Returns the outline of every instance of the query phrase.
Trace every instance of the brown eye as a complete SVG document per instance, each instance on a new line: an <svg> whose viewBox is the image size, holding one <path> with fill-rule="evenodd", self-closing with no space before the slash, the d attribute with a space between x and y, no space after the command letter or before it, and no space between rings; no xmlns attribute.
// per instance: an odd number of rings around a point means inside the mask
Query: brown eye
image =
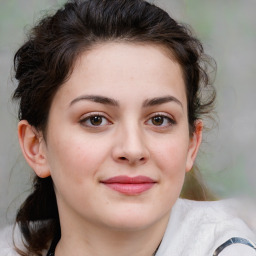
<svg viewBox="0 0 256 256"><path fill-rule="evenodd" d="M176 121L170 117L166 115L162 114L157 114L151 117L151 118L147 120L146 124L156 127L162 128L166 128L176 124Z"/></svg>
<svg viewBox="0 0 256 256"><path fill-rule="evenodd" d="M89 116L84 118L85 119L80 120L80 122L83 126L90 127L102 127L107 125L110 124L110 123L107 118L101 115L93 114Z"/></svg>
<svg viewBox="0 0 256 256"><path fill-rule="evenodd" d="M156 126L159 126L163 124L164 122L164 117L162 116L156 116L152 118L152 124Z"/></svg>
<svg viewBox="0 0 256 256"><path fill-rule="evenodd" d="M96 126L98 126L102 124L102 120L103 121L101 116L92 116L91 118L90 116L90 121L91 125Z"/></svg>

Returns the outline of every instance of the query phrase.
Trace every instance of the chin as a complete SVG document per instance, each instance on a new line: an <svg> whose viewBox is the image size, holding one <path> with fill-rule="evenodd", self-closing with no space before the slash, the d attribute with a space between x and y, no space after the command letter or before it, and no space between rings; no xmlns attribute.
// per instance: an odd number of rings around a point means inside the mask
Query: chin
<svg viewBox="0 0 256 256"><path fill-rule="evenodd" d="M165 218L168 214L169 217L169 210L166 215L165 213L164 215L159 212L149 211L144 211L140 209L132 209L134 210L120 212L109 218L109 221L107 221L107 225L112 228L118 230L131 231L135 231L142 230L151 226Z"/></svg>
<svg viewBox="0 0 256 256"><path fill-rule="evenodd" d="M127 232L131 231L130 232L142 230L152 225L154 222L153 220L149 220L145 221L145 219L139 219L134 218L127 220L120 220L119 222L115 221L110 223L108 223L108 227L109 227L114 230Z"/></svg>

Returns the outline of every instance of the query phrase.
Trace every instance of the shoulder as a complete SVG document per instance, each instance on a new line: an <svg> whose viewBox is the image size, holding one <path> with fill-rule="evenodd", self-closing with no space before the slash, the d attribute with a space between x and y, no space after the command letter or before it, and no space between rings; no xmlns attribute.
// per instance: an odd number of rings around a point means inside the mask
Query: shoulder
<svg viewBox="0 0 256 256"><path fill-rule="evenodd" d="M159 249L159 255L191 255L200 256L210 255L212 256L217 248L230 239L234 237L240 237L252 241L256 241L255 230L255 226L250 218L240 211L239 206L235 200L226 200L210 202L199 202L183 199L179 199L174 206L172 210L167 228L161 245ZM247 248L247 245L241 244L235 246L245 250L250 249L255 256L256 256L256 251L251 248ZM225 254L228 248L227 248L218 256L225 256L230 254ZM234 246L233 244L230 248Z"/></svg>
<svg viewBox="0 0 256 256"><path fill-rule="evenodd" d="M195 201L183 199L179 199L176 203L172 213L173 216L178 215L183 216L188 223L192 220L196 225L203 224L213 225L219 228L217 231L231 230L235 231L236 229L240 232L250 233L255 235L256 229L256 224L255 217L256 207L253 203L248 201L240 202L233 199L229 199L217 201Z"/></svg>
<svg viewBox="0 0 256 256"><path fill-rule="evenodd" d="M13 240L13 226L9 226L0 230L0 251L2 256L16 256L19 254L15 251L14 247ZM19 232L17 231L16 231L14 232Z"/></svg>
<svg viewBox="0 0 256 256"><path fill-rule="evenodd" d="M21 233L17 225L14 229L14 227L13 224L2 229L0 229L0 256L19 256L21 255L17 253L15 249L14 242L15 240L15 245L20 249L25 251L25 249L22 239ZM47 250L43 250L45 251L42 251L42 255L44 256L47 254Z"/></svg>

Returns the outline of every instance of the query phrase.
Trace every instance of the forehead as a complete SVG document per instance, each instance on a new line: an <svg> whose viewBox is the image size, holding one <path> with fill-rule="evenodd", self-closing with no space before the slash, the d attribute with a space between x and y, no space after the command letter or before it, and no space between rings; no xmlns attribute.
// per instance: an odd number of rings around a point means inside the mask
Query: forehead
<svg viewBox="0 0 256 256"><path fill-rule="evenodd" d="M99 69L104 65L104 70L113 71L122 71L126 73L133 71L136 73L142 69L147 70L153 69L159 72L161 70L165 71L165 67L170 68L172 65L172 69L182 73L179 65L171 51L164 46L156 44L148 43L122 42L106 42L104 43L96 44L93 48L81 54L78 58L75 63L75 69L79 69L87 67L92 69L94 68Z"/></svg>
<svg viewBox="0 0 256 256"><path fill-rule="evenodd" d="M182 100L186 98L185 89L182 73L180 66L172 57L170 52L166 49L157 45L149 44L121 43L115 43L104 43L97 45L91 50L80 55L76 61L73 71L70 77L60 89L58 93L66 94L67 97L76 97L83 93L92 94L102 94L117 97L121 96L122 91L128 97L129 95L133 97L130 92L132 91L140 95L142 100L145 100L145 97L152 97L163 96L160 94L173 94Z"/></svg>

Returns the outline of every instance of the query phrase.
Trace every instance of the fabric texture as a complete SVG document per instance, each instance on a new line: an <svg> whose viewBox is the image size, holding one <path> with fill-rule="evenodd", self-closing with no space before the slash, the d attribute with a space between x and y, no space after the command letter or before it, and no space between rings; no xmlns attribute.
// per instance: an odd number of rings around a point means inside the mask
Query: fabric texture
<svg viewBox="0 0 256 256"><path fill-rule="evenodd" d="M256 241L256 227L254 215L256 211L250 209L250 212L242 210L250 208L243 203L243 207L234 200L224 200L212 202L199 202L183 199L178 199L172 209L167 227L162 241L155 256L215 256L239 256L243 255L250 256L256 256L256 250L246 244L249 240L254 246ZM12 227L8 227L0 231L0 256L18 256L13 247L12 238ZM15 240L18 247L22 248L19 230L15 228ZM243 243L234 243L227 242L233 238L241 238ZM213 255L219 247L223 245L229 245L223 249L217 254ZM48 254L45 251L44 255Z"/></svg>
<svg viewBox="0 0 256 256"><path fill-rule="evenodd" d="M183 199L179 199L173 207L165 234L156 256L168 256L172 255L183 256L213 256L216 249L232 237L239 237L253 241L256 241L256 236L253 230L255 229L254 223L251 223L248 212L246 212L249 221L241 219L241 216L245 216L245 212L241 211L241 207L236 201L230 200L226 200L211 202L199 202ZM256 251L249 247L243 244L236 244L236 247L232 250L233 245L229 246L229 253L225 248L218 256L231 256L236 255L236 249L239 248L239 250L248 252L251 254L241 254L248 256L256 256Z"/></svg>

